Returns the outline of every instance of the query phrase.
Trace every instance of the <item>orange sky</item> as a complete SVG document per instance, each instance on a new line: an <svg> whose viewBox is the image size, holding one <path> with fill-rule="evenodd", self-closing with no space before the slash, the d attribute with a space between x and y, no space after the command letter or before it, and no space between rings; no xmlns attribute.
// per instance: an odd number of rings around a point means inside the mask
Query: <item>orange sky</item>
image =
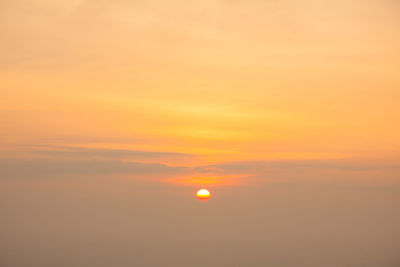
<svg viewBox="0 0 400 267"><path fill-rule="evenodd" d="M2 60L0 72L0 134L2 146L14 152L18 145L49 145L128 149L192 154L197 157L178 164L195 165L232 161L279 159L317 159L359 157L394 157L399 153L400 119L399 33L398 6L394 1L336 1L322 5L319 1L283 1L279 2L241 1L174 1L166 3L157 0L134 3L130 1L2 1ZM159 162L176 164L166 159Z"/></svg>

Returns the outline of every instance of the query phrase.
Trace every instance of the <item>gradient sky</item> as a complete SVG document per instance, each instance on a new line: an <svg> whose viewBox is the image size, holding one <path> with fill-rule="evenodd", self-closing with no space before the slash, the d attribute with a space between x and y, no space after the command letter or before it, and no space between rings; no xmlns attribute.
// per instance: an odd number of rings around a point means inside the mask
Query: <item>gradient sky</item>
<svg viewBox="0 0 400 267"><path fill-rule="evenodd" d="M140 1L117 0L0 0L0 213L5 215L0 226L0 266L308 266L398 266L400 250L400 89L400 4L394 0L327 1L323 0L203 0ZM200 204L195 198L195 191L203 185L211 189L212 199Z"/></svg>

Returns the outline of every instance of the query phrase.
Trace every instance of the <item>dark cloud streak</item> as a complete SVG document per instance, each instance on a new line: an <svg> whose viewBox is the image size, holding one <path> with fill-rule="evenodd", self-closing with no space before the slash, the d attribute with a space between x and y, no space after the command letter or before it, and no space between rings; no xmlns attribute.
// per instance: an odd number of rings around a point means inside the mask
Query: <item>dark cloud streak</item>
<svg viewBox="0 0 400 267"><path fill-rule="evenodd" d="M81 147L56 147L45 147L33 149L32 153L53 157L63 157L86 158L108 158L113 159L128 158L132 157L137 158L158 158L162 157L185 158L189 158L194 156L189 154L170 152L149 151L137 150L110 149L85 148Z"/></svg>
<svg viewBox="0 0 400 267"><path fill-rule="evenodd" d="M0 161L0 177L5 178L14 178L23 177L27 178L60 175L77 175L81 174L86 175L101 175L134 174L146 175L157 174L169 175L183 172L186 169L182 167L172 167L161 164L149 164L133 162L126 162L114 160L62 160L40 159L4 159Z"/></svg>

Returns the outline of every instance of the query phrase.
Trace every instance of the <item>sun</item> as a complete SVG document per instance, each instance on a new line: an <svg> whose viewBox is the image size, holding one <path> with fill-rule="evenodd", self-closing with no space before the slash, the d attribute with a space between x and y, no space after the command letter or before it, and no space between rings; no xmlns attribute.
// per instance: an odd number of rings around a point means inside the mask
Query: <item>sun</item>
<svg viewBox="0 0 400 267"><path fill-rule="evenodd" d="M198 190L196 195L198 200L203 201L205 201L209 199L211 194L210 194L209 190L205 189L201 189L199 190Z"/></svg>

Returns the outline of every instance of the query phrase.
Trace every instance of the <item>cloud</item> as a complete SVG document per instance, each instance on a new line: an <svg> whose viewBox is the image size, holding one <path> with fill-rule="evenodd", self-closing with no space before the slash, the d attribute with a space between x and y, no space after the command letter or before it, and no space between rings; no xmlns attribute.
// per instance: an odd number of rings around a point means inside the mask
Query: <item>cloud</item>
<svg viewBox="0 0 400 267"><path fill-rule="evenodd" d="M122 174L139 174L143 175L160 174L168 175L169 174L180 173L184 171L184 168L180 167L172 167L161 164L150 164L118 161L114 160L64 160L42 159L30 159L26 160L20 159L2 159L0 161L1 177L5 178L26 177L24 178L47 176L51 175L80 174L85 175L89 174L99 175Z"/></svg>
<svg viewBox="0 0 400 267"><path fill-rule="evenodd" d="M231 172L247 172L251 171L256 172L261 172L276 169L290 169L294 170L299 169L330 169L362 171L366 170L387 169L400 170L400 164L397 162L391 162L383 163L375 161L356 159L348 160L350 159L324 159L322 160L280 160L258 161L248 161L234 162L223 164L219 164L197 167L196 170L200 172L207 172L211 171L232 173Z"/></svg>
<svg viewBox="0 0 400 267"><path fill-rule="evenodd" d="M178 158L182 159L195 157L194 155L182 153L168 152L151 151L135 150L111 149L84 148L82 147L70 147L48 146L36 148L32 150L33 153L38 154L45 156L59 158L82 158L91 159L95 158L118 159L149 159L172 158Z"/></svg>
<svg viewBox="0 0 400 267"><path fill-rule="evenodd" d="M341 186L381 186L385 185L392 186L399 184L400 165L397 161L390 162L362 159L328 159L324 160L282 160L235 162L223 164L218 164L206 166L200 166L194 169L199 173L205 175L212 172L218 176L241 175L247 175L247 179L241 179L241 182L246 183L260 184L265 183L287 183L291 184L304 183L308 183Z"/></svg>
<svg viewBox="0 0 400 267"><path fill-rule="evenodd" d="M0 177L3 178L57 176L60 175L114 175L123 174L154 175L158 174L169 175L183 173L186 171L187 167L170 166L156 162L162 158L182 158L191 157L191 155L178 153L167 152L145 151L110 149L96 149L76 147L72 148L66 147L45 147L41 148L36 148L29 152L34 154L26 158L14 157L16 158L0 158ZM146 159L150 162L142 163L144 162L126 161L131 159Z"/></svg>
<svg viewBox="0 0 400 267"><path fill-rule="evenodd" d="M365 181L369 180L398 181L398 175L400 171L400 164L396 161L392 161L372 159L354 159L290 160L247 161L224 163L191 167L185 166L185 160L190 159L195 155L171 152L109 149L74 147L46 146L37 146L30 150L27 157L21 157L7 158L3 156L0 160L0 178L25 178L58 177L88 175L100 176L127 175L146 177L169 180L177 178L203 183L205 179L211 178L227 184L240 176L240 183L271 181L291 182L306 179L313 179L319 181ZM161 163L173 160L175 164L171 166Z"/></svg>

